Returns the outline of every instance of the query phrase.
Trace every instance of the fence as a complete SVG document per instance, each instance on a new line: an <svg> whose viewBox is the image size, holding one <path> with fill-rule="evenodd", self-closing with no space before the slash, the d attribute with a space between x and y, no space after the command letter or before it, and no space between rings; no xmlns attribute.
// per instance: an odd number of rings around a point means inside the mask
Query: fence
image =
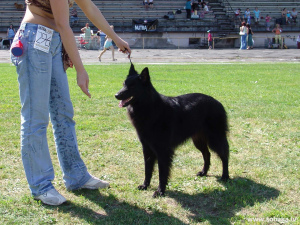
<svg viewBox="0 0 300 225"><path fill-rule="evenodd" d="M208 48L208 42L207 37L201 37L123 37L123 39L127 41L132 48L139 49L176 49L199 48ZM295 36L289 35L281 35L281 45L275 43L274 36L273 34L269 36L253 36L254 44L254 48L297 48L300 41L300 38ZM213 48L239 48L240 44L240 36L234 36L230 37L213 37ZM100 38L97 36L92 36L91 40L84 40L84 37L80 36L75 36L78 48L84 48L92 50L100 50Z"/></svg>

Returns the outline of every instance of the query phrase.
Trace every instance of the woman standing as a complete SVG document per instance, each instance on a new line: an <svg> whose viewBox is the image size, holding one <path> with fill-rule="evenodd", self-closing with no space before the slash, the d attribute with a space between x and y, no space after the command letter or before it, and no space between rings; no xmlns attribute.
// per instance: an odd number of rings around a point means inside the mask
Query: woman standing
<svg viewBox="0 0 300 225"><path fill-rule="evenodd" d="M15 29L14 29L12 24L11 24L7 31L7 38L8 38L10 42L10 46L16 33Z"/></svg>
<svg viewBox="0 0 300 225"><path fill-rule="evenodd" d="M246 49L247 47L246 39L247 37L247 30L246 23L244 22L242 22L242 24L240 28L240 33L239 33L241 37L241 41L240 50Z"/></svg>
<svg viewBox="0 0 300 225"><path fill-rule="evenodd" d="M247 48L248 50L253 49L253 40L252 36L253 34L252 29L250 25L251 24L246 24L247 30L247 46L248 46Z"/></svg>
<svg viewBox="0 0 300 225"><path fill-rule="evenodd" d="M89 23L86 23L86 26L81 29L82 33L83 32L85 36L84 40L88 43L85 45L87 50L88 48L89 50L91 39L91 30L89 26Z"/></svg>
<svg viewBox="0 0 300 225"><path fill-rule="evenodd" d="M75 38L69 24L69 7L72 6L73 0L26 0L27 8L22 22L13 42L21 41L23 45L23 55L19 57L11 56L12 61L17 68L21 105L21 153L24 168L29 187L34 198L50 205L59 205L67 200L59 193L58 193L52 183L54 179L54 172L48 147L46 133L50 115L55 139L58 158L63 174L64 184L68 190L74 190L82 188L95 189L109 187L108 183L90 175L79 153L75 130L75 123L73 119L74 112L70 97L67 76L64 68L74 64L77 74L77 84L87 96L91 97L89 90L89 77L82 63L76 44ZM130 54L131 50L127 42L123 40L112 30L100 11L91 0L74 0L94 25L111 37L122 52Z"/></svg>

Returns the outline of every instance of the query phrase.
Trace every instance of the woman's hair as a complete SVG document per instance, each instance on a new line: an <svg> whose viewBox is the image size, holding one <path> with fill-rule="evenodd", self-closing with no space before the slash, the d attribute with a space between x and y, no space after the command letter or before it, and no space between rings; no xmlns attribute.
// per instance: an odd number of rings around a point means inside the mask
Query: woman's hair
<svg viewBox="0 0 300 225"><path fill-rule="evenodd" d="M86 26L89 26L89 23L86 23Z"/></svg>
<svg viewBox="0 0 300 225"><path fill-rule="evenodd" d="M250 24L248 23L247 22L246 27L250 28Z"/></svg>
<svg viewBox="0 0 300 225"><path fill-rule="evenodd" d="M242 26L246 26L246 22L242 22Z"/></svg>

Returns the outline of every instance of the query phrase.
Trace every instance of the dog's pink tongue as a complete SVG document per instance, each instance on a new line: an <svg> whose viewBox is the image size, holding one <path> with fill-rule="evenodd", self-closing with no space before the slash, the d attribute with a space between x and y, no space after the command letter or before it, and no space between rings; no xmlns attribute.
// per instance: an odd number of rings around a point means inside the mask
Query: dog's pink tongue
<svg viewBox="0 0 300 225"><path fill-rule="evenodd" d="M122 109L123 105L123 101L122 99L119 103L119 107L121 107Z"/></svg>

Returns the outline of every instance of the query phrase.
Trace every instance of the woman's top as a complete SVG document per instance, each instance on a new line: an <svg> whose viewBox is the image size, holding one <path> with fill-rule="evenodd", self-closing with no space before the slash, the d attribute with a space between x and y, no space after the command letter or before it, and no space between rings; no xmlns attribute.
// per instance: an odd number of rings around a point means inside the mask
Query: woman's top
<svg viewBox="0 0 300 225"><path fill-rule="evenodd" d="M44 11L48 13L52 14L52 8L51 10L50 0L25 0L25 3L28 5L33 5L37 7L42 9ZM74 3L74 0L68 0L69 6L70 7L72 7Z"/></svg>
<svg viewBox="0 0 300 225"><path fill-rule="evenodd" d="M15 34L14 29L10 28L8 30L8 38L11 38L15 36Z"/></svg>

